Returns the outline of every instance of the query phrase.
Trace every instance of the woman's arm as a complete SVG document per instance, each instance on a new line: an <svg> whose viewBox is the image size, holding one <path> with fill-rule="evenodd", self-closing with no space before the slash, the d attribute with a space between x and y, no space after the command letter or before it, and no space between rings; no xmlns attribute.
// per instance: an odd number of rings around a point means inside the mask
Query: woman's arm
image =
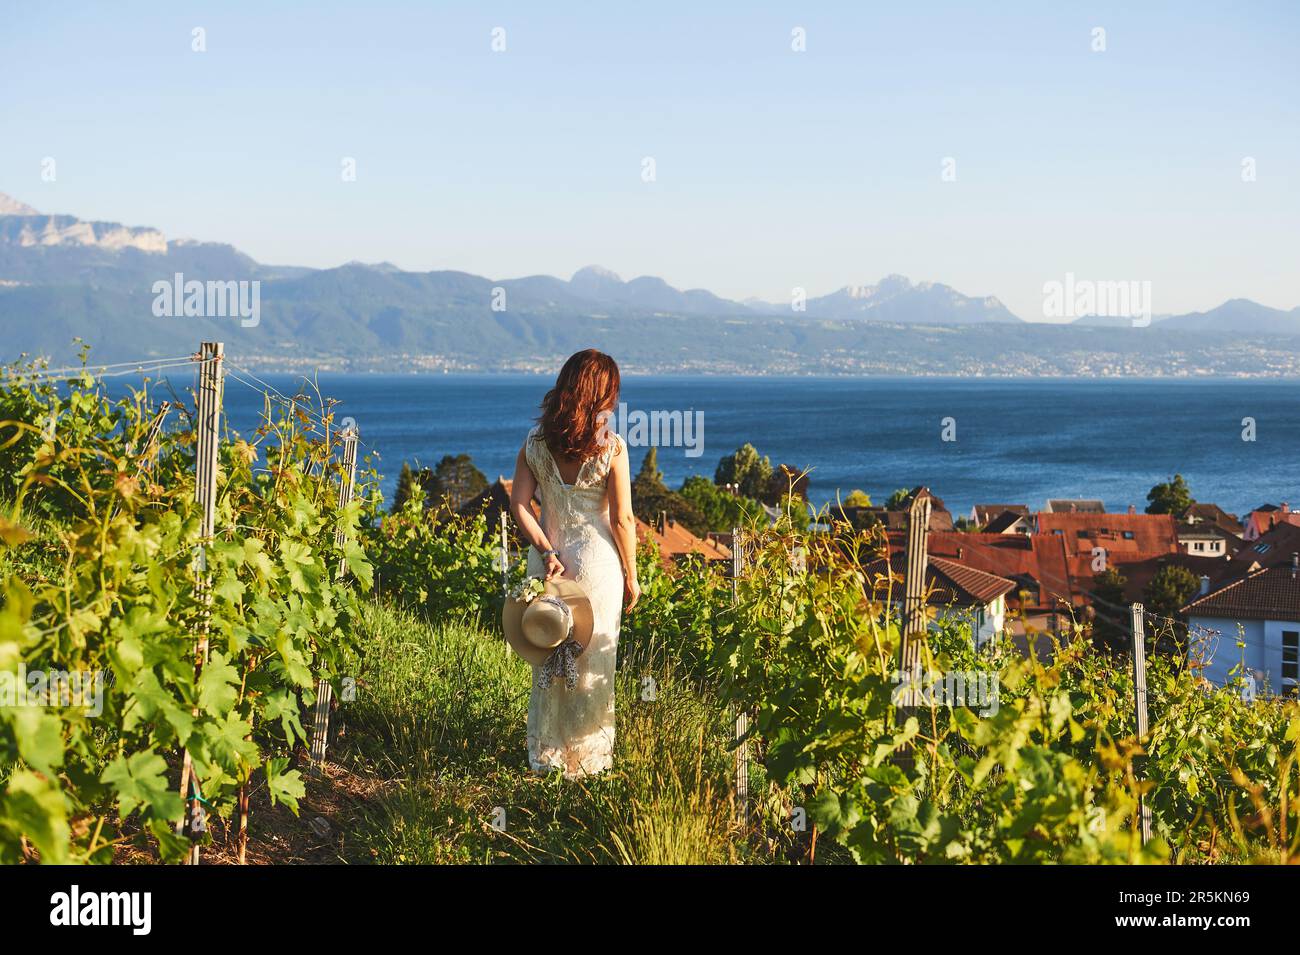
<svg viewBox="0 0 1300 955"><path fill-rule="evenodd" d="M625 610L631 610L638 601L640 594L636 562L636 525L631 503L629 455L623 442L619 441L613 458L611 479L608 483L610 522L622 565L625 583Z"/></svg>
<svg viewBox="0 0 1300 955"><path fill-rule="evenodd" d="M510 512L518 528L529 543L543 555L552 550L550 543L533 513L531 505L537 486L536 478L527 463L525 448L521 447L517 460L510 501ZM564 574L564 567L553 552L544 559L547 579Z"/></svg>

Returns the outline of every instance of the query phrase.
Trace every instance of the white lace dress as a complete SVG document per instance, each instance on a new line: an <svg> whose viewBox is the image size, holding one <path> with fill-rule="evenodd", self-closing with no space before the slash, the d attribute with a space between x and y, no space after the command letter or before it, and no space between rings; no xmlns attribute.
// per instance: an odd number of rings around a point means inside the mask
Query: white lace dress
<svg viewBox="0 0 1300 955"><path fill-rule="evenodd" d="M565 576L580 582L591 600L595 625L589 646L578 659L577 689L567 689L564 680L554 680L546 690L539 686L540 667L534 667L527 723L527 745L530 767L540 773L559 769L569 778L601 772L611 767L615 732L615 666L623 596L623 572L609 521L607 485L615 449L627 453L620 436L600 455L583 462L574 484L566 485L538 426L529 432L525 447L526 461L537 482L543 529L565 568ZM527 573L531 576L543 576L545 567L536 549L529 548Z"/></svg>

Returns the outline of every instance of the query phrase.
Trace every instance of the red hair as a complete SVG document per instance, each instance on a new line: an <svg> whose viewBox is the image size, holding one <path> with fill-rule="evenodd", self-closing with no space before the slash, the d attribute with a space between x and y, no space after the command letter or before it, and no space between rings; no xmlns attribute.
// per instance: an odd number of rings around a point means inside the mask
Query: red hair
<svg viewBox="0 0 1300 955"><path fill-rule="evenodd" d="M605 415L613 410L620 391L620 372L613 358L594 349L586 349L572 355L564 364L553 387L543 398L539 420L543 436L552 452L573 460L583 461L600 453L606 440Z"/></svg>

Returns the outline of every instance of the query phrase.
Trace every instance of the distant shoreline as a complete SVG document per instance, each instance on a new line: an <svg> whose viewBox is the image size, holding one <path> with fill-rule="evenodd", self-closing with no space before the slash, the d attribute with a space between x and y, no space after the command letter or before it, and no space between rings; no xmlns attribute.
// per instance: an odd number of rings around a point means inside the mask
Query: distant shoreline
<svg viewBox="0 0 1300 955"><path fill-rule="evenodd" d="M709 372L690 370L650 370L624 366L621 371L624 378L701 379L732 380L746 378L761 378L766 380L889 381L987 381L1000 383L1015 382L1091 382L1112 384L1116 382L1184 383L1251 382L1300 382L1300 374L1137 375L972 375L941 373L925 374L881 373L877 374L740 370ZM315 374L332 374L361 376L489 378L520 377L537 378L554 377L564 359L557 359L554 369L461 369L440 371L431 369L390 370L324 367L294 368L254 363L244 359L241 363L260 374L299 376Z"/></svg>

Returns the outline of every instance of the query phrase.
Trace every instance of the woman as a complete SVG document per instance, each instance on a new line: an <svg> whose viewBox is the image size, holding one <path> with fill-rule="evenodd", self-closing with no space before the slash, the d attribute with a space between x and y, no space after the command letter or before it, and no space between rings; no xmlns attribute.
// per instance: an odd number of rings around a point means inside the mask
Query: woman
<svg viewBox="0 0 1300 955"><path fill-rule="evenodd" d="M614 740L614 675L621 609L632 610L640 595L635 562L636 544L635 519L632 512L628 455L624 439L605 428L619 398L620 374L612 357L591 349L571 355L542 403L539 423L529 433L519 453L511 497L511 514L529 544L528 575L548 579L562 575L581 584L590 599L595 623L590 643L578 660L577 689L568 689L560 679L543 688L539 667L534 667L527 726L528 759L534 772L562 771L569 778L601 772L611 766ZM541 522L536 519L530 504L536 494L541 504Z"/></svg>

